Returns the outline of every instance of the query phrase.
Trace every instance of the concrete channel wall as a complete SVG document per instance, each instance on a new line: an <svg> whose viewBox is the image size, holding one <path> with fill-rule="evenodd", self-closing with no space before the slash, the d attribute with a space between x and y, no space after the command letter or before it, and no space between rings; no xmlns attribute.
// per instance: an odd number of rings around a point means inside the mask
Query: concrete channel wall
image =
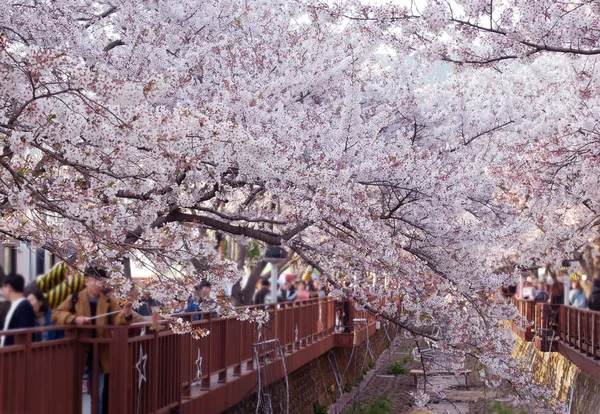
<svg viewBox="0 0 600 414"><path fill-rule="evenodd" d="M532 346L530 342L526 342L517 337L514 356L524 357L528 364L533 357L533 365L534 379L543 384L552 385L555 390L554 397L570 406L570 413L577 414L600 414L600 380L581 369L571 360L559 352L542 352ZM595 364L591 360L588 364Z"/></svg>

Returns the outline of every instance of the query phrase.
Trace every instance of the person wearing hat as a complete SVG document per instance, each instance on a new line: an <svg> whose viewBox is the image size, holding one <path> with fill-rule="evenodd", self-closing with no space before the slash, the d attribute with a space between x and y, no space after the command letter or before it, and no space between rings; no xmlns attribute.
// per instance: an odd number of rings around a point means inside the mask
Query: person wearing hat
<svg viewBox="0 0 600 414"><path fill-rule="evenodd" d="M289 273L285 275L285 283L280 287L278 291L277 298L278 302L293 301L297 294L296 290L293 283L294 279L293 275Z"/></svg>
<svg viewBox="0 0 600 414"><path fill-rule="evenodd" d="M570 274L571 285L571 289L569 292L569 302L570 306L581 308L587 308L587 302L586 297L580 282L580 275L574 272Z"/></svg>
<svg viewBox="0 0 600 414"><path fill-rule="evenodd" d="M196 312L212 312L212 317L216 319L217 315L215 311L217 308L217 304L215 300L210 297L212 286L210 282L205 280L195 287L195 297L193 294L189 299L185 311L189 313ZM192 320L198 320L202 319L202 315L194 315Z"/></svg>
<svg viewBox="0 0 600 414"><path fill-rule="evenodd" d="M132 303L127 303L122 309L115 299L103 293L103 288L108 277L105 270L97 267L89 267L84 271L85 287L81 292L74 293L61 303L54 311L52 315L52 323L59 325L89 325L96 326L96 329L85 329L78 333L81 338L97 338L102 339L111 337L111 331L99 328L108 325L122 325L131 323L134 319L134 313L132 309ZM109 344L102 344L98 345L99 353L98 381L93 379L93 353L91 344L84 349L84 366L92 380L92 386L98 386L98 414L108 413L108 383L110 368Z"/></svg>

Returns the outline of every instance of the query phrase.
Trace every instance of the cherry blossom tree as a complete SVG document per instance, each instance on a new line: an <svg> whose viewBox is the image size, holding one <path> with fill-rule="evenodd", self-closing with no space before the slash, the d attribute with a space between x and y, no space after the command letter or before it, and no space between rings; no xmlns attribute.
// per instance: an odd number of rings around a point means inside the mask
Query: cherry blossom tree
<svg viewBox="0 0 600 414"><path fill-rule="evenodd" d="M487 381L511 380L522 398L548 402L547 391L530 384L530 377L509 355L515 342L503 323L518 316L496 293L513 275L494 272L505 259L528 265L553 260L582 249L598 224L596 87L595 55L600 53L597 6L594 2L518 1L437 1L374 5L365 2L140 0L134 1L53 0L0 5L0 204L3 235L51 248L59 256L76 250L79 266L98 261L110 269L118 294L130 295L129 260L145 263L159 277L149 289L153 297L175 308L199 280L209 276L218 290L240 278L239 266L220 257L214 248L214 234L226 234L242 247L252 240L264 245L283 245L319 271L335 286L334 295L352 295L360 305L395 322L412 335L432 337L458 360L472 356L484 364ZM390 284L369 283L371 273ZM397 297L402 299L403 313L396 312Z"/></svg>

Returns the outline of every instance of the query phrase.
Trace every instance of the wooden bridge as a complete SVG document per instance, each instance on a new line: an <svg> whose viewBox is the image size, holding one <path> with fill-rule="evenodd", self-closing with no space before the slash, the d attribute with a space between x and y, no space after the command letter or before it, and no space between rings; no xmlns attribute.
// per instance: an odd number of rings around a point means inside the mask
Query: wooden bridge
<svg viewBox="0 0 600 414"><path fill-rule="evenodd" d="M559 352L574 363L582 370L595 377L600 379L600 312L564 305L553 305L543 302L538 302L520 299L513 297L511 301L517 308L520 314L525 317L531 325L523 330L513 323L513 331L522 339L526 341L532 341L539 350L547 352Z"/></svg>
<svg viewBox="0 0 600 414"><path fill-rule="evenodd" d="M0 413L15 414L23 413L50 414L97 412L98 389L92 386L90 401L84 402L82 389L83 355L86 347L93 347L96 367L100 347L109 347L110 354L109 413L218 413L233 406L256 390L258 372L253 351L255 343L278 338L284 352L286 369L289 373L313 360L334 347L351 347L355 341L361 341L375 332L375 317L365 312L352 310L347 320L351 326L336 328L335 311L340 304L329 297L304 301L263 306L272 317L259 336L256 325L233 318L218 318L208 313L202 314L202 319L194 321L194 314L177 315L190 322L194 328L204 328L210 331L209 336L196 340L187 334L179 335L168 329L151 331L149 324L107 327L112 333L112 338L82 338L79 332L93 327L61 326L10 331L15 338L15 346L0 348ZM282 360L267 352L258 355L259 364L270 367L268 382L274 382L285 376ZM32 333L48 329L65 331L65 339L42 342L32 342ZM367 319L356 327L356 332L342 333L337 331L354 329L353 319Z"/></svg>

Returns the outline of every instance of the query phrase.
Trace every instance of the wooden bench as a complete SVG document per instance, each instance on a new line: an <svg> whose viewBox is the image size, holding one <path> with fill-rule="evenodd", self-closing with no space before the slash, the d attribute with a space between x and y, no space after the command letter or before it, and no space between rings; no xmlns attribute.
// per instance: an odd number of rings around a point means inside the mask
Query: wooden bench
<svg viewBox="0 0 600 414"><path fill-rule="evenodd" d="M418 386L418 377L427 375L434 376L438 376L445 375L450 376L465 375L465 386L468 390L468 378L472 370L446 371L441 371L437 370L427 371L413 369L409 373L414 376L414 382L415 386Z"/></svg>

